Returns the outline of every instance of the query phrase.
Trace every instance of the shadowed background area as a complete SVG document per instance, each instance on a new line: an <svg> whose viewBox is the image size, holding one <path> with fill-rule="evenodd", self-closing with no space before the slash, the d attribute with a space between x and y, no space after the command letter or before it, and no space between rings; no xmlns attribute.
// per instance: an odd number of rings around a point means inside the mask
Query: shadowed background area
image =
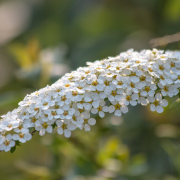
<svg viewBox="0 0 180 180"><path fill-rule="evenodd" d="M16 108L25 95L54 82L66 73L85 65L87 61L93 61L110 56L114 56L130 48L137 50L156 47L162 49L178 50L180 46L179 40L180 20L180 0L174 0L100 0L0 0L0 111L1 115ZM130 112L120 117L111 116L107 114L103 119L97 117L97 124L91 128L90 132L75 130L68 140L55 132L41 137L35 133L32 140L22 145L13 153L0 153L0 179L5 180L50 180L105 180L109 179L126 180L180 180L180 119L179 106L169 107L177 98L169 99L169 106L165 108L165 112L161 114L150 112L149 107L138 106L129 108Z"/></svg>

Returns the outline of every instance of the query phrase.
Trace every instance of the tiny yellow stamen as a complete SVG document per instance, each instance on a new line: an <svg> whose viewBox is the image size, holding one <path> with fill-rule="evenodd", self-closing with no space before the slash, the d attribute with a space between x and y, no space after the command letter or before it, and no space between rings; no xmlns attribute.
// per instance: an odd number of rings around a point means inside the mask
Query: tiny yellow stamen
<svg viewBox="0 0 180 180"><path fill-rule="evenodd" d="M157 99L155 102L154 100L154 105L157 106L159 105L159 101Z"/></svg>
<svg viewBox="0 0 180 180"><path fill-rule="evenodd" d="M115 107L115 109L120 109L121 107L121 105L120 104L116 104Z"/></svg>
<svg viewBox="0 0 180 180"><path fill-rule="evenodd" d="M71 84L66 84L65 87L69 87L70 85Z"/></svg>
<svg viewBox="0 0 180 180"><path fill-rule="evenodd" d="M68 115L68 111L64 111L63 115L65 116Z"/></svg>
<svg viewBox="0 0 180 180"><path fill-rule="evenodd" d="M75 96L79 95L78 94L78 92L76 91L72 91L72 95Z"/></svg>
<svg viewBox="0 0 180 180"><path fill-rule="evenodd" d="M167 86L163 86L165 87L163 88L166 93L168 91L168 87Z"/></svg>
<svg viewBox="0 0 180 180"><path fill-rule="evenodd" d="M163 65L159 65L159 69L163 71L164 69Z"/></svg>
<svg viewBox="0 0 180 180"><path fill-rule="evenodd" d="M3 143L7 146L10 144L10 141L7 140Z"/></svg>
<svg viewBox="0 0 180 180"><path fill-rule="evenodd" d="M92 84L93 86L97 86L98 82L97 81L93 81Z"/></svg>
<svg viewBox="0 0 180 180"><path fill-rule="evenodd" d="M145 81L146 79L146 77L145 76L141 76L140 79L140 81Z"/></svg>
<svg viewBox="0 0 180 180"><path fill-rule="evenodd" d="M61 126L63 130L66 129L67 129L67 124L64 124Z"/></svg>
<svg viewBox="0 0 180 180"><path fill-rule="evenodd" d="M107 86L109 86L109 81L106 80L105 82L104 80L104 84Z"/></svg>
<svg viewBox="0 0 180 180"><path fill-rule="evenodd" d="M150 91L150 87L148 86L146 86L145 89L146 92L149 92Z"/></svg>
<svg viewBox="0 0 180 180"><path fill-rule="evenodd" d="M84 124L87 124L88 123L88 119L84 119Z"/></svg>
<svg viewBox="0 0 180 180"><path fill-rule="evenodd" d="M102 107L100 106L96 109L98 109L98 111L102 111Z"/></svg>
<svg viewBox="0 0 180 180"><path fill-rule="evenodd" d="M24 138L24 134L20 133L19 136L20 138Z"/></svg>
<svg viewBox="0 0 180 180"><path fill-rule="evenodd" d="M53 116L57 115L57 112L56 111L52 111L51 114Z"/></svg>
<svg viewBox="0 0 180 180"><path fill-rule="evenodd" d="M117 92L116 91L112 91L111 94L112 96L116 96Z"/></svg>
<svg viewBox="0 0 180 180"><path fill-rule="evenodd" d="M66 99L65 95L64 97L63 95L61 98L61 101L65 101Z"/></svg>
<svg viewBox="0 0 180 180"><path fill-rule="evenodd" d="M31 122L36 122L37 120L34 116L31 120Z"/></svg>
<svg viewBox="0 0 180 180"><path fill-rule="evenodd" d="M126 98L127 101L130 101L131 100L131 96L129 95L127 95Z"/></svg>
<svg viewBox="0 0 180 180"><path fill-rule="evenodd" d="M48 125L46 122L42 124L42 125L45 130L48 126Z"/></svg>
<svg viewBox="0 0 180 180"><path fill-rule="evenodd" d="M135 87L134 83L131 82L130 84L131 88L134 88Z"/></svg>

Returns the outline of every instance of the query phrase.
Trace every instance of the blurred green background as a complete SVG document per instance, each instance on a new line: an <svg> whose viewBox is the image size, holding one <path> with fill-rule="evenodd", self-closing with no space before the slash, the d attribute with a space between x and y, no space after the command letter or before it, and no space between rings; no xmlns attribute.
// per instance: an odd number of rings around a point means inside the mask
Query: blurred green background
<svg viewBox="0 0 180 180"><path fill-rule="evenodd" d="M85 66L86 62L104 58L108 56L114 56L130 48L137 50L155 47L152 39L178 33L180 29L180 0L0 0L0 115L16 108L25 95L54 82L66 73L81 66ZM148 107L138 106L131 108L129 113L124 115L120 118L108 115L104 119L97 118L97 125L92 127L90 132L75 130L71 138L67 139L54 133L41 137L35 133L32 140L24 144L13 153L0 153L0 180L67 180L107 180L111 179L122 180L180 180L180 118L179 107L169 108L170 104L161 115L150 111ZM156 48L176 50L180 48L180 44L176 38L170 37L174 43L168 43L167 39L160 39L160 45ZM177 98L169 99L169 104L173 103Z"/></svg>

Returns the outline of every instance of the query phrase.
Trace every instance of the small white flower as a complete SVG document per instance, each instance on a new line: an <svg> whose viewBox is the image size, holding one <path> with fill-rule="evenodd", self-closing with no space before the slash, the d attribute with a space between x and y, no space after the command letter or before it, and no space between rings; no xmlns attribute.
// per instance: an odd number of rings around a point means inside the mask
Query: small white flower
<svg viewBox="0 0 180 180"><path fill-rule="evenodd" d="M162 99L162 95L159 93L155 95L155 99L154 97L152 97L148 99L151 103L150 108L151 111L157 111L158 113L162 113L164 111L163 107L166 107L168 105L168 101L166 99Z"/></svg>
<svg viewBox="0 0 180 180"><path fill-rule="evenodd" d="M125 94L124 93L124 97L123 101L124 105L128 106L130 103L132 106L136 106L137 105L137 101L132 99L131 95Z"/></svg>
<svg viewBox="0 0 180 180"><path fill-rule="evenodd" d="M52 126L53 122L52 121L44 122L39 122L38 120L38 124L37 122L35 128L38 132L39 130L39 135L42 136L46 133L44 132L52 133L52 128L53 130Z"/></svg>
<svg viewBox="0 0 180 180"><path fill-rule="evenodd" d="M22 133L18 133L20 134L15 134L12 136L13 140L17 140L21 142L21 143L25 143L25 142L30 140L32 137L33 136L29 133L24 134Z"/></svg>
<svg viewBox="0 0 180 180"><path fill-rule="evenodd" d="M76 127L73 123L71 123L68 121L61 120L57 120L56 123L58 127L57 131L58 133L58 134L62 135L60 134L64 134L65 137L68 138L71 136L71 131L77 128Z"/></svg>
<svg viewBox="0 0 180 180"><path fill-rule="evenodd" d="M90 131L90 126L92 126L96 124L96 120L94 118L90 118L88 119L84 119L84 124L83 122L85 131Z"/></svg>
<svg viewBox="0 0 180 180"><path fill-rule="evenodd" d="M4 152L10 151L11 147L15 146L15 142L12 138L12 136L13 135L9 134L5 137L7 138L5 139L3 144L0 144L0 150L6 151Z"/></svg>

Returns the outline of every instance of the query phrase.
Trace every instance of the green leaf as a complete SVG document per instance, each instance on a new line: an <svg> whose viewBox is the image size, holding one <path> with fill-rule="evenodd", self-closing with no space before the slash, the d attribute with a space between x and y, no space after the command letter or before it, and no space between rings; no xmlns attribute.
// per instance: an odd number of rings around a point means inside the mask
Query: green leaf
<svg viewBox="0 0 180 180"><path fill-rule="evenodd" d="M55 122L54 124L52 124L53 129L57 126Z"/></svg>
<svg viewBox="0 0 180 180"><path fill-rule="evenodd" d="M180 106L180 98L178 98L175 102L171 104L170 109L177 107L179 104Z"/></svg>
<svg viewBox="0 0 180 180"><path fill-rule="evenodd" d="M15 152L16 148L16 146L15 146L11 148L10 152L13 153Z"/></svg>
<svg viewBox="0 0 180 180"><path fill-rule="evenodd" d="M20 141L16 141L16 146L21 146Z"/></svg>
<svg viewBox="0 0 180 180"><path fill-rule="evenodd" d="M180 1L178 0L170 0L172 1L168 1L166 4L166 6L164 10L164 14L167 19L172 21L174 22L178 22L178 21L180 17Z"/></svg>

